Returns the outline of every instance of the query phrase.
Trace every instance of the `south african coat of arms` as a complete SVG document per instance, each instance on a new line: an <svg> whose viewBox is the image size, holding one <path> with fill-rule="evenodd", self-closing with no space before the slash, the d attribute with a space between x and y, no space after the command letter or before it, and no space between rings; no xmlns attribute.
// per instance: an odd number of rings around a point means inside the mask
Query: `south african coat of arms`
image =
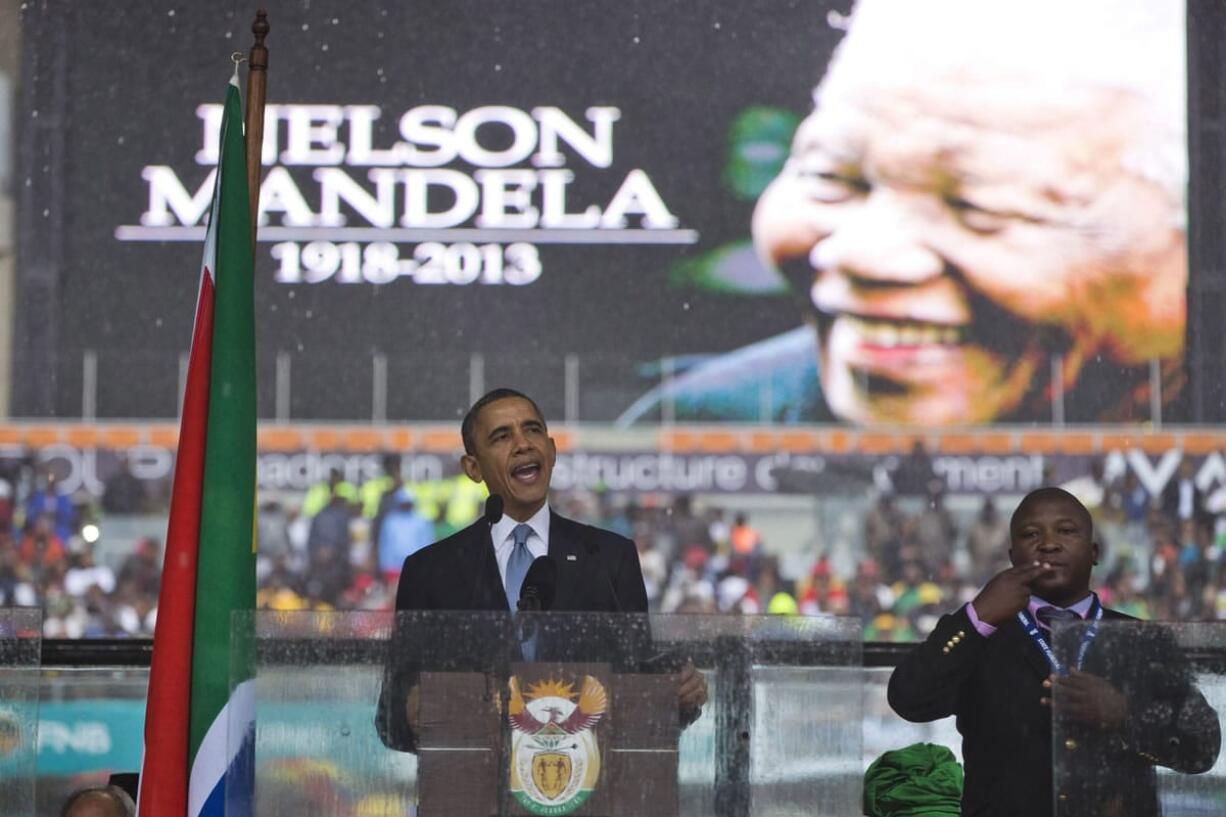
<svg viewBox="0 0 1226 817"><path fill-rule="evenodd" d="M586 801L596 786L600 771L600 758L594 728L606 712L608 699L604 686L594 677L586 675L577 694L573 684L551 679L530 685L521 693L519 677L511 677L508 715L512 730L510 773L510 789L517 801L532 814L555 817L572 813Z"/></svg>

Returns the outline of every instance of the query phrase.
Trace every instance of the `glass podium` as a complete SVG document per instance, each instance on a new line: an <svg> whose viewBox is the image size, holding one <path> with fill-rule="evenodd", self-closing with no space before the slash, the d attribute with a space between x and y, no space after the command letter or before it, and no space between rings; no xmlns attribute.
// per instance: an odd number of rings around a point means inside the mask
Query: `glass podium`
<svg viewBox="0 0 1226 817"><path fill-rule="evenodd" d="M421 612L398 614L334 613L236 614L233 658L234 682L253 681L255 719L254 814L381 815L545 815L748 817L752 815L847 815L860 813L862 682L860 627L858 620L792 617L658 616L623 614ZM706 702L696 707L679 698L684 678L704 679Z"/></svg>
<svg viewBox="0 0 1226 817"><path fill-rule="evenodd" d="M17 817L32 817L35 813L35 785L37 762L37 740L42 614L38 608L0 608L0 805L0 813Z"/></svg>
<svg viewBox="0 0 1226 817"><path fill-rule="evenodd" d="M1057 682L1053 694L1054 813L1058 817L1131 817L1135 816L1194 817L1226 814L1226 763L1221 754L1221 737L1226 709L1226 623L1163 624L1144 622L1105 621L1097 623L1077 622L1060 628L1054 638L1056 655L1066 667L1076 667L1082 653L1082 672L1067 682Z"/></svg>

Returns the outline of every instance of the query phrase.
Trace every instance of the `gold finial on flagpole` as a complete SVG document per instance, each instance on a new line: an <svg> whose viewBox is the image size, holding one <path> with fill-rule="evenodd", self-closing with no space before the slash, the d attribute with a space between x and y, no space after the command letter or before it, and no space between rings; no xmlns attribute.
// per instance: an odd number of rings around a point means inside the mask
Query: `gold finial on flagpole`
<svg viewBox="0 0 1226 817"><path fill-rule="evenodd" d="M247 96L245 118L245 130L249 200L251 211L251 232L253 254L256 247L259 206L259 198L262 170L262 152L265 102L268 62L268 50L264 42L270 30L266 10L259 9L251 28L254 38L248 59Z"/></svg>

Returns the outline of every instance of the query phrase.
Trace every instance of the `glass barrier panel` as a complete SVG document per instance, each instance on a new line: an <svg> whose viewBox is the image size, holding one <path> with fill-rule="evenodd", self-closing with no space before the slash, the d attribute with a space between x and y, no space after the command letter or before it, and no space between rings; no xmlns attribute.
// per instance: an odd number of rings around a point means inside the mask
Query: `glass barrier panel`
<svg viewBox="0 0 1226 817"><path fill-rule="evenodd" d="M0 813L22 817L35 814L34 798L38 748L38 699L42 620L41 610L33 608L0 608L0 805Z"/></svg>
<svg viewBox="0 0 1226 817"><path fill-rule="evenodd" d="M145 667L111 665L107 666L44 667L41 676L40 701L38 714L39 732L35 814L58 815L67 797L81 788L106 785L113 773L139 773L143 750L145 709L149 670Z"/></svg>
<svg viewBox="0 0 1226 817"><path fill-rule="evenodd" d="M536 614L419 612L398 614L262 613L235 616L234 685L254 678L255 746L255 815L287 814L308 806L314 814L504 815L716 815L853 814L859 811L863 679L859 621L833 618L560 613Z"/></svg>
<svg viewBox="0 0 1226 817"><path fill-rule="evenodd" d="M1075 622L1058 628L1052 640L1056 659L1069 673L1055 681L1053 697L1053 757L1055 813L1058 817L1125 817L1162 814L1166 817L1194 817L1226 813L1226 764L1220 752L1223 715L1226 711L1226 623L1175 624L1108 620L1097 622Z"/></svg>

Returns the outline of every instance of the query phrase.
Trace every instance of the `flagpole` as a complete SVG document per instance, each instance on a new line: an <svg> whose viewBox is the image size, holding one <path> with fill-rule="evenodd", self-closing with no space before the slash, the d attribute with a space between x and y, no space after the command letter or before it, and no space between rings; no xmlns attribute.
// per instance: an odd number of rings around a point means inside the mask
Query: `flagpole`
<svg viewBox="0 0 1226 817"><path fill-rule="evenodd" d="M255 253L258 228L259 198L262 170L262 151L264 124L265 98L268 62L268 51L264 41L270 30L266 10L259 9L251 28L255 41L250 51L248 62L247 89L247 101L245 115L245 140L247 156L248 189L251 217L252 252Z"/></svg>

